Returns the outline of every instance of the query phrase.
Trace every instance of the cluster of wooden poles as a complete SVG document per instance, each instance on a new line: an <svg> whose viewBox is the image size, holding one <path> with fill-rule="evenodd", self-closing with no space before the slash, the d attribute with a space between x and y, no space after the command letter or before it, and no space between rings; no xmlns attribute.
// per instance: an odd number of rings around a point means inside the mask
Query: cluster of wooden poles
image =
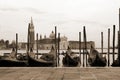
<svg viewBox="0 0 120 80"><path fill-rule="evenodd" d="M82 43L81 38L81 32L79 32L79 50L80 64L83 63L82 67L83 66L84 68L86 64L87 67L88 63L88 59L87 61L88 57L89 53L88 54L87 47L87 42L86 29L84 25L83 30L83 44L84 42L83 52L80 51L82 50L81 47L81 41ZM61 62L59 62L60 48L60 33L58 33L58 39L57 36L57 28L55 25L55 47L56 55L54 56L56 56L54 60L55 64L56 67L60 65L58 64ZM112 50L113 48L112 56L113 60L112 61L116 60L115 59L115 25L113 25L113 46ZM107 52L108 58L108 66L110 66L110 29L108 29L108 54ZM37 48L36 51L37 57L36 57L38 60L38 42L39 44L38 39L38 32L36 35L36 45L37 43L36 48ZM103 32L101 32L101 53L105 53L103 51ZM18 48L17 44L18 46L18 35L16 32L16 54L17 52ZM81 54L83 53L83 60L81 60L81 56L82 58ZM119 40L119 35L118 38ZM119 49L118 50L119 52ZM119 57L119 54L118 55ZM81 62L82 61L84 62Z"/></svg>

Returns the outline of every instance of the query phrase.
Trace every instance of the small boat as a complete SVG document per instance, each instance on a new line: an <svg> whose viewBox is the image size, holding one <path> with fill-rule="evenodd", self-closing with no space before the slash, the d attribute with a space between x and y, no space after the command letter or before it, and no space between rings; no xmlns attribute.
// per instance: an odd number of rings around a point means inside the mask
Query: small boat
<svg viewBox="0 0 120 80"><path fill-rule="evenodd" d="M53 67L54 65L54 57L55 51L53 47L52 48L50 52L45 54L40 57L40 59L35 59L35 54L32 50L31 48L30 53L28 53L28 63L30 67Z"/></svg>
<svg viewBox="0 0 120 80"><path fill-rule="evenodd" d="M114 67L120 67L120 62L118 58L114 61L113 62L111 66Z"/></svg>
<svg viewBox="0 0 120 80"><path fill-rule="evenodd" d="M65 56L64 56L62 61L64 66L67 67L75 67L79 65L80 58L73 52L72 52L70 48L68 46L68 49L65 54Z"/></svg>
<svg viewBox="0 0 120 80"><path fill-rule="evenodd" d="M88 59L89 65L95 67L102 67L106 66L107 62L106 57L103 57L102 54L101 54L91 46L90 53Z"/></svg>
<svg viewBox="0 0 120 80"><path fill-rule="evenodd" d="M27 66L27 65L26 61L23 61L17 60L16 56L15 58L16 53L14 49L13 47L13 49L9 56L7 57L1 56L0 61L0 67L23 67Z"/></svg>

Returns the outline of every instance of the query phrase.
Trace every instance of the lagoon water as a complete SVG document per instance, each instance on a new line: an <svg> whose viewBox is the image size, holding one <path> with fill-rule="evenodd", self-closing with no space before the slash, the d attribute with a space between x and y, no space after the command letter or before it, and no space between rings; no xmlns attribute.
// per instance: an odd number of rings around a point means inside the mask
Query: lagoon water
<svg viewBox="0 0 120 80"><path fill-rule="evenodd" d="M11 53L12 50L0 50L0 55L3 55L5 53ZM60 63L58 67L63 67L62 60L64 56L62 55L59 56L60 60L59 63ZM38 50L38 53L47 53L51 50ZM110 65L111 65L113 61L113 57L112 54L111 54L110 55ZM18 53L26 53L28 51L24 50L18 50ZM81 68L83 64L83 54L81 54ZM108 50L107 49L103 49L103 52L107 53ZM105 55L108 61L108 55L107 54L103 54L104 57ZM64 51L65 52L67 50L60 50L60 54L61 53ZM115 54L115 61L116 59L118 55L119 54ZM73 50L71 51L78 52L79 52L79 50ZM100 51L101 53L101 49L97 49L99 53ZM115 53L119 52L117 51L119 50L115 49ZM110 49L110 52L112 53L112 49ZM33 51L36 53L36 50ZM86 62L86 58L84 61ZM77 54L78 56L80 55L78 54ZM89 49L88 52L90 51ZM41 56L40 54L39 57ZM81 50L81 52L82 52L82 51ZM80 68L80 65L79 66Z"/></svg>

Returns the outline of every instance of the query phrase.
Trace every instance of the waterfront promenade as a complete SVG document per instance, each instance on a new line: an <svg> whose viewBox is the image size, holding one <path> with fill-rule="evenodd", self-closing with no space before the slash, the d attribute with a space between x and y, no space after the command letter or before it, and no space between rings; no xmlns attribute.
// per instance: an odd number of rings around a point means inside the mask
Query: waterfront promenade
<svg viewBox="0 0 120 80"><path fill-rule="evenodd" d="M107 67L103 68L81 68L77 67L73 68L49 68L33 67L4 67L0 68L0 80L119 80L120 78L120 68L105 68Z"/></svg>

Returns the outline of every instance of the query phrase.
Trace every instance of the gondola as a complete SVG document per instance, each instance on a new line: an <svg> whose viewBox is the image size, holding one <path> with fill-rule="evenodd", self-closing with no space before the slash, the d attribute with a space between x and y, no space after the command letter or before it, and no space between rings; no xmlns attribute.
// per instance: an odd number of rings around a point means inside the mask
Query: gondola
<svg viewBox="0 0 120 80"><path fill-rule="evenodd" d="M101 54L91 46L90 53L88 59L88 63L89 61L90 66L97 67L105 67L107 63L106 57L103 57L102 54Z"/></svg>
<svg viewBox="0 0 120 80"><path fill-rule="evenodd" d="M53 67L54 65L54 58L55 50L52 48L50 52L43 55L38 59L35 59L35 54L32 50L31 48L30 53L28 53L28 65L31 67Z"/></svg>
<svg viewBox="0 0 120 80"><path fill-rule="evenodd" d="M22 61L18 60L15 56L16 53L14 49L13 49L9 56L7 57L1 56L0 61L0 67L23 67L27 66L27 65L26 61Z"/></svg>
<svg viewBox="0 0 120 80"><path fill-rule="evenodd" d="M114 61L113 62L111 66L114 67L120 67L120 62L118 58Z"/></svg>
<svg viewBox="0 0 120 80"><path fill-rule="evenodd" d="M75 53L71 51L69 47L68 46L68 50L66 52L64 57L63 58L62 62L64 67L75 67L79 65L79 61L80 61L79 57L75 54L73 54Z"/></svg>

